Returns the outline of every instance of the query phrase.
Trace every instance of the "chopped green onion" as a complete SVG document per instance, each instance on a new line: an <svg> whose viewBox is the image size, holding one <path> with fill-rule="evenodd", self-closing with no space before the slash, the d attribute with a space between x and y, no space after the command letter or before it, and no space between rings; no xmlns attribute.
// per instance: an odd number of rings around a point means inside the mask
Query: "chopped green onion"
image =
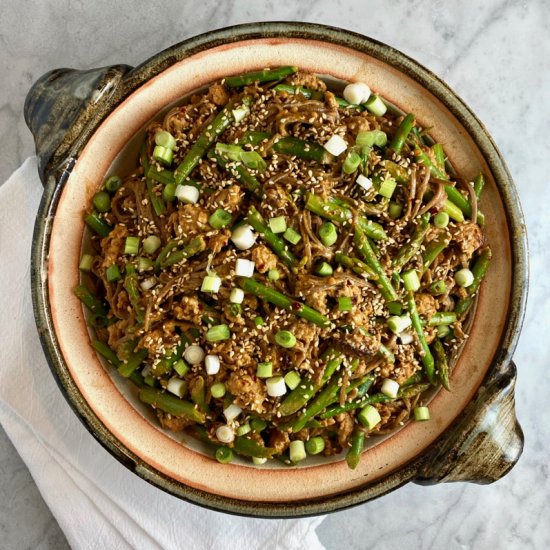
<svg viewBox="0 0 550 550"><path fill-rule="evenodd" d="M421 285L419 279L418 274L414 268L403 273L402 277L405 288L408 291L414 291L414 292L418 291Z"/></svg>
<svg viewBox="0 0 550 550"><path fill-rule="evenodd" d="M166 185L163 190L163 197L165 201L169 202L173 202L175 199L175 194L177 186L174 182L171 182Z"/></svg>
<svg viewBox="0 0 550 550"><path fill-rule="evenodd" d="M295 245L300 241L302 237L301 237L300 233L289 227L285 230L285 231L283 235L284 238L289 242L294 245Z"/></svg>
<svg viewBox="0 0 550 550"><path fill-rule="evenodd" d="M138 253L139 249L140 239L139 237L131 236L127 237L125 241L124 254L133 255L139 254Z"/></svg>
<svg viewBox="0 0 550 550"><path fill-rule="evenodd" d="M268 272L267 276L268 280L275 281L279 280L280 278L280 274L278 270L276 269L270 269Z"/></svg>
<svg viewBox="0 0 550 550"><path fill-rule="evenodd" d="M267 458L265 457L252 457L252 460L253 464L258 465L262 465L267 462Z"/></svg>
<svg viewBox="0 0 550 550"><path fill-rule="evenodd" d="M370 112L376 116L382 116L387 112L387 107L379 96L373 93L369 98L365 104L365 108Z"/></svg>
<svg viewBox="0 0 550 550"><path fill-rule="evenodd" d="M391 198L397 186L397 182L392 178L387 178L381 182L378 191L380 195L387 198Z"/></svg>
<svg viewBox="0 0 550 550"><path fill-rule="evenodd" d="M173 366L173 367L176 372L180 377L184 377L187 373L189 370L189 365L181 358L175 362Z"/></svg>
<svg viewBox="0 0 550 550"><path fill-rule="evenodd" d="M367 405L363 408L362 408L357 417L358 421L364 426L371 430L381 421L381 417L377 409L372 405Z"/></svg>
<svg viewBox="0 0 550 550"><path fill-rule="evenodd" d="M265 325L265 321L264 320L261 316L256 316L254 320L255 326L257 327Z"/></svg>
<svg viewBox="0 0 550 550"><path fill-rule="evenodd" d="M122 180L119 176L113 175L108 178L105 182L105 188L108 192L113 193L117 191L122 185Z"/></svg>
<svg viewBox="0 0 550 550"><path fill-rule="evenodd" d="M416 421L426 421L430 419L430 415L428 407L424 406L419 406L414 408L414 417Z"/></svg>
<svg viewBox="0 0 550 550"><path fill-rule="evenodd" d="M227 464L232 462L234 454L231 448L224 446L217 448L215 453L215 457L218 462L223 464Z"/></svg>
<svg viewBox="0 0 550 550"><path fill-rule="evenodd" d="M444 338L450 334L451 330L449 326L447 325L440 325L438 326L437 327L437 337L440 338Z"/></svg>
<svg viewBox="0 0 550 550"><path fill-rule="evenodd" d="M324 222L319 229L319 236L323 244L328 247L336 243L338 237L338 233L335 225L331 222Z"/></svg>
<svg viewBox="0 0 550 550"><path fill-rule="evenodd" d="M272 362L261 362L263 363L258 363L257 368L256 376L259 378L268 378L272 377Z"/></svg>
<svg viewBox="0 0 550 550"><path fill-rule="evenodd" d="M268 219L268 225L272 232L277 234L286 232L287 227L286 220L284 216L277 217Z"/></svg>
<svg viewBox="0 0 550 550"><path fill-rule="evenodd" d="M172 163L173 155L173 150L157 145L156 145L153 151L153 159L162 164L169 167Z"/></svg>
<svg viewBox="0 0 550 550"><path fill-rule="evenodd" d="M393 315L401 315L403 307L401 303L397 301L392 301L394 302L389 302L387 305L389 313Z"/></svg>
<svg viewBox="0 0 550 550"><path fill-rule="evenodd" d="M288 387L292 390L293 390L300 384L301 380L301 379L297 372L293 371L289 371L284 377L285 382Z"/></svg>
<svg viewBox="0 0 550 550"><path fill-rule="evenodd" d="M231 222L232 218L231 213L226 211L222 209L218 209L209 217L208 222L214 229L220 229L226 226Z"/></svg>
<svg viewBox="0 0 550 550"><path fill-rule="evenodd" d="M249 423L246 423L238 427L236 432L237 436L242 436L247 434L251 431L251 427Z"/></svg>
<svg viewBox="0 0 550 550"><path fill-rule="evenodd" d="M398 316L396 315L389 318L387 322L388 328L397 335L401 333L411 326L412 322L410 317L408 315Z"/></svg>
<svg viewBox="0 0 550 550"><path fill-rule="evenodd" d="M464 268L455 273L454 278L456 283L461 287L466 288L470 286L474 281L474 276L471 270Z"/></svg>
<svg viewBox="0 0 550 550"><path fill-rule="evenodd" d="M161 241L159 237L155 235L148 236L143 242L143 249L145 253L149 254L153 254L161 245Z"/></svg>
<svg viewBox="0 0 550 550"><path fill-rule="evenodd" d="M243 310L242 307L242 305L237 303L232 303L230 307L230 308L232 315L236 316L237 317L241 315Z"/></svg>
<svg viewBox="0 0 550 550"><path fill-rule="evenodd" d="M325 447L325 443L322 437L317 436L312 438L311 438L305 442L305 448L308 454L315 455L319 454L323 451Z"/></svg>
<svg viewBox="0 0 550 550"><path fill-rule="evenodd" d="M449 222L450 218L448 213L444 211L440 212L434 216L434 225L438 228L446 228Z"/></svg>
<svg viewBox="0 0 550 550"><path fill-rule="evenodd" d="M220 382L212 384L210 389L212 397L215 398L221 398L226 394L226 390L225 385L221 382Z"/></svg>
<svg viewBox="0 0 550 550"><path fill-rule="evenodd" d="M149 258L143 257L141 256L136 259L138 263L137 268L138 272L142 273L153 268L153 263L151 259Z"/></svg>
<svg viewBox="0 0 550 550"><path fill-rule="evenodd" d="M267 423L264 419L256 417L252 419L251 418L250 423L251 427L253 431L257 433L261 432L267 427Z"/></svg>
<svg viewBox="0 0 550 550"><path fill-rule="evenodd" d="M92 255L88 254L84 254L81 259L79 266L79 269L84 272L90 272L91 270L94 258Z"/></svg>
<svg viewBox="0 0 550 550"><path fill-rule="evenodd" d="M243 151L240 156L241 160L246 167L253 170L257 170L264 171L267 167L266 161L262 158L258 152L254 151Z"/></svg>
<svg viewBox="0 0 550 550"><path fill-rule="evenodd" d="M287 330L281 330L276 333L275 338L275 342L282 347L287 348L291 348L295 346L297 342L295 335L291 332Z"/></svg>
<svg viewBox="0 0 550 550"><path fill-rule="evenodd" d="M203 278L201 288L201 292L216 293L218 292L221 286L222 282L221 278L216 275L208 275Z"/></svg>
<svg viewBox="0 0 550 550"><path fill-rule="evenodd" d="M341 296L343 297L338 297L338 310L344 312L351 311L353 306L351 297L345 296Z"/></svg>
<svg viewBox="0 0 550 550"><path fill-rule="evenodd" d="M97 211L103 213L109 211L111 208L111 200L109 194L105 191L99 191L94 195L93 200L93 204Z"/></svg>
<svg viewBox="0 0 550 550"><path fill-rule="evenodd" d="M226 340L230 338L231 334L229 327L225 324L220 324L211 327L206 334L206 340L209 342L215 342L222 341Z"/></svg>
<svg viewBox="0 0 550 550"><path fill-rule="evenodd" d="M119 268L117 264L112 264L114 265L109 266L106 271L106 277L109 283L110 282L115 282L121 279L121 276Z"/></svg>
<svg viewBox="0 0 550 550"><path fill-rule="evenodd" d="M390 202L389 206L388 207L388 214L391 219L396 219L400 217L403 209L403 207L401 204L394 202Z"/></svg>
<svg viewBox="0 0 550 550"><path fill-rule="evenodd" d="M361 162L361 157L356 151L350 150L347 154L343 164L342 168L345 174L351 174L355 172L359 166Z"/></svg>
<svg viewBox="0 0 550 550"><path fill-rule="evenodd" d="M174 150L176 146L176 141L173 135L169 132L165 130L162 130L155 133L155 141L156 145L169 150Z"/></svg>
<svg viewBox="0 0 550 550"><path fill-rule="evenodd" d="M299 440L295 440L290 442L289 448L289 452L290 460L295 463L299 462L305 459L307 455L305 449L305 445L303 441Z"/></svg>
<svg viewBox="0 0 550 550"><path fill-rule="evenodd" d="M326 262L320 262L315 268L315 272L318 276L325 277L331 276L333 273L333 269L331 265Z"/></svg>
<svg viewBox="0 0 550 550"><path fill-rule="evenodd" d="M360 131L357 135L356 140L356 144L361 147L371 147L375 145L379 147L384 147L387 142L387 136L384 131L378 130L373 130L369 131Z"/></svg>
<svg viewBox="0 0 550 550"><path fill-rule="evenodd" d="M429 286L428 290L432 295L436 296L445 294L447 289L445 281L441 280L439 280L434 282Z"/></svg>
<svg viewBox="0 0 550 550"><path fill-rule="evenodd" d="M250 111L250 110L248 106L243 104L242 106L236 109L232 110L232 114L235 122L237 123L243 120L247 115Z"/></svg>

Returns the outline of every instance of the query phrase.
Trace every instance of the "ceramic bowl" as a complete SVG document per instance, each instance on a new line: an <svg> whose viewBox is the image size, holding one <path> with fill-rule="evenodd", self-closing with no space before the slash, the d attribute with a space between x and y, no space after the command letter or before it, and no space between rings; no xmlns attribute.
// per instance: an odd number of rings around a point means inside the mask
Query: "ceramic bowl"
<svg viewBox="0 0 550 550"><path fill-rule="evenodd" d="M145 480L185 500L222 511L257 516L283 517L325 513L370 500L411 481L426 484L450 481L493 482L508 472L522 453L523 437L513 409L516 369L511 359L520 332L527 292L527 259L525 226L514 184L490 135L469 108L437 76L395 49L349 31L302 23L259 23L227 28L192 38L165 50L136 68L122 65L86 71L59 69L42 76L29 91L25 107L25 119L35 138L44 193L36 223L32 255L32 287L37 326L49 364L68 402L95 438L119 460ZM389 438L372 438L357 470L349 470L342 456L327 460L319 459L293 468L269 464L257 468L239 461L221 466L199 442L164 432L139 402L133 390L104 367L91 347L83 310L72 290L79 280L78 264L85 234L82 213L105 177L121 160L146 123L192 92L223 76L279 65L294 65L337 80L369 82L370 86L397 107L415 113L422 126L433 128L433 138L442 143L457 172L470 179L482 169L488 180L481 204L487 218L486 233L494 254L492 264L482 288L469 338L452 373L453 392L438 391L430 405L432 421L421 423L410 422Z"/></svg>

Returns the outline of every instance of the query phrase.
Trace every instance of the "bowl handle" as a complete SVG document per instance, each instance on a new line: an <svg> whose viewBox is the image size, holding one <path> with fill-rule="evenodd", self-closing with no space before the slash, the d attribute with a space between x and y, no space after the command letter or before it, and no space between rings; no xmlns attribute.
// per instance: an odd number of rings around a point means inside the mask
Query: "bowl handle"
<svg viewBox="0 0 550 550"><path fill-rule="evenodd" d="M25 101L24 110L25 121L33 135L37 154L40 178L45 186L49 175L56 171L71 156L71 150L81 137L91 121L96 121L101 114L101 107L106 106L122 78L132 68L126 65L117 65L92 70L56 69L45 74L36 81L28 93Z"/></svg>
<svg viewBox="0 0 550 550"><path fill-rule="evenodd" d="M517 370L514 363L510 362L485 381L459 418L454 422L445 434L431 449L423 459L415 483L428 485L443 482L466 481L482 484L489 484L501 478L515 465L522 453L524 440L523 433L516 417L514 391Z"/></svg>

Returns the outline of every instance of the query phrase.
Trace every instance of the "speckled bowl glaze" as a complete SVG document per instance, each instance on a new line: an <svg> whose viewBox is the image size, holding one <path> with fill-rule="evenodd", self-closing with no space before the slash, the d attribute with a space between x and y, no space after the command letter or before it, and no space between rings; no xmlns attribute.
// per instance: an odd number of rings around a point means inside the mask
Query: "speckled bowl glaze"
<svg viewBox="0 0 550 550"><path fill-rule="evenodd" d="M35 138L44 193L36 223L32 257L32 285L36 321L48 362L67 400L94 437L119 460L145 480L185 500L222 511L255 516L284 517L326 513L373 499L410 481L427 484L449 481L495 482L512 468L522 452L523 436L514 411L515 365L510 361L520 332L527 292L527 254L525 226L514 184L498 151L485 128L465 104L435 75L398 51L363 36L335 28L301 23L261 23L221 29L184 41L135 68L123 65L88 71L61 69L45 74L30 90L25 107L25 118ZM433 127L433 138L442 143L458 172L470 179L482 169L489 181L481 203L487 219L486 233L495 257L481 290L469 338L452 373L453 393L438 391L431 403L431 422L409 423L388 439L372 438L357 470L349 470L342 456L325 462L321 458L294 469L273 464L255 468L242 462L222 466L212 459L200 443L164 432L142 407L132 389L105 369L91 348L83 309L71 290L79 281L78 265L85 230L81 214L108 172L124 159L124 151L147 122L192 91L222 77L256 69L290 64L343 81L364 81L400 109L414 112L423 127Z"/></svg>

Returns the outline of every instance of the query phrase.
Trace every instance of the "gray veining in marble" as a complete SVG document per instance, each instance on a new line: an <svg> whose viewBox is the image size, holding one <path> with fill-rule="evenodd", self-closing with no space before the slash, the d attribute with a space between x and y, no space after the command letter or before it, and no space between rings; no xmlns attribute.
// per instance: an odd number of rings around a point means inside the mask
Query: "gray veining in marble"
<svg viewBox="0 0 550 550"><path fill-rule="evenodd" d="M325 23L357 31L387 43L412 56L446 80L475 111L488 128L502 152L519 189L529 228L532 261L531 295L523 337L515 357L519 370L516 407L527 438L524 455L512 473L492 486L457 484L426 488L410 485L377 501L329 516L317 531L328 549L362 550L376 546L391 550L405 547L415 549L550 549L550 486L548 462L550 447L550 380L546 363L550 350L550 306L548 277L550 217L546 208L549 184L545 162L548 155L547 129L550 124L550 2L546 0L502 0L447 2L442 0L356 1L313 0L289 1L191 1L155 2L59 0L55 1L3 0L0 28L0 183L34 150L21 114L25 93L33 81L49 69L65 66L87 68L116 63L136 64L163 48L195 34L231 24L264 20L300 20ZM17 454L2 432L0 439L0 542L1 548L64 548L66 543Z"/></svg>

